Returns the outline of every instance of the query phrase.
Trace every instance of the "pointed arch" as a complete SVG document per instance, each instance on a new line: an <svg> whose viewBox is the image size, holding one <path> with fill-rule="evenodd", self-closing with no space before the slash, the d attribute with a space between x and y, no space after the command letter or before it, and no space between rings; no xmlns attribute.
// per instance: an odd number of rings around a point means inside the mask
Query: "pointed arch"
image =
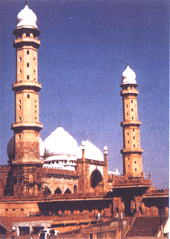
<svg viewBox="0 0 170 239"><path fill-rule="evenodd" d="M44 190L44 195L50 195L51 194L51 190L46 186Z"/></svg>
<svg viewBox="0 0 170 239"><path fill-rule="evenodd" d="M62 194L62 192L60 188L59 187L55 190L54 194Z"/></svg>
<svg viewBox="0 0 170 239"><path fill-rule="evenodd" d="M71 194L71 192L69 188L67 188L65 192L65 194Z"/></svg>
<svg viewBox="0 0 170 239"><path fill-rule="evenodd" d="M96 169L96 170L93 171L91 175L91 184L92 188L94 188L98 185L99 181L100 183L103 179L100 171Z"/></svg>

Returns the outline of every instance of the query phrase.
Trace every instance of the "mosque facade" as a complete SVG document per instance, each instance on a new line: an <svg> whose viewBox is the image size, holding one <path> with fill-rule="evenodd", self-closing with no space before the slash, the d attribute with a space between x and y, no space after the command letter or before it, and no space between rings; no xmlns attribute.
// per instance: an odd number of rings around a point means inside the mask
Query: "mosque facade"
<svg viewBox="0 0 170 239"><path fill-rule="evenodd" d="M137 98L138 92L135 72L128 65L122 75L121 89L121 93L123 104L123 121L120 123L123 131L123 148L121 152L123 160L123 174L108 171L108 150L106 145L102 152L93 144L89 141L82 141L81 145L78 145L76 140L60 126L43 141L40 137L40 132L43 126L39 121L39 94L42 85L38 81L38 49L40 46L40 40L38 39L40 32L37 26L37 18L34 12L25 4L25 8L21 10L17 16L17 24L16 28L13 32L15 38L13 46L16 50L16 80L13 84L12 89L15 95L15 120L11 127L14 133L7 146L8 161L8 165L0 166L0 214L1 216L0 233L13 233L17 235L31 234L41 228L46 227L56 227L60 232L64 232L86 226L93 222L98 214L102 215L103 220L116 219L120 214L127 218L136 215L143 216L158 216L163 209L163 215L168 215L168 191L159 192L156 188L152 187L150 178L145 180L145 175L142 170L142 155L143 151L140 147L140 132L139 128L141 123L138 119Z"/></svg>

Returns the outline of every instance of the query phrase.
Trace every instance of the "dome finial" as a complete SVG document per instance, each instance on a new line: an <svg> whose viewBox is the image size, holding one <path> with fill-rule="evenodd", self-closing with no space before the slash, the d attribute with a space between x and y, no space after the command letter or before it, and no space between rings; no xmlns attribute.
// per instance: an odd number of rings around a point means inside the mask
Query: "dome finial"
<svg viewBox="0 0 170 239"><path fill-rule="evenodd" d="M60 122L59 123L59 127L61 127Z"/></svg>
<svg viewBox="0 0 170 239"><path fill-rule="evenodd" d="M127 60L127 66L125 70L122 74L122 84L137 84L136 81L136 75L134 71L129 67L129 63Z"/></svg>
<svg viewBox="0 0 170 239"><path fill-rule="evenodd" d="M38 29L37 24L37 17L35 13L30 9L29 9L27 0L25 0L25 5L24 9L23 9L18 13L16 21L17 21L17 29L22 28L33 28Z"/></svg>

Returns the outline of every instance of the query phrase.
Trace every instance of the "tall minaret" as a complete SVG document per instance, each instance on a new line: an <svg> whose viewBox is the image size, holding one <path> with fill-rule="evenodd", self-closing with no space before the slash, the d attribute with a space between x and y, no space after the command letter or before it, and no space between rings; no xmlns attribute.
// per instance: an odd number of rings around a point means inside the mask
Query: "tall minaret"
<svg viewBox="0 0 170 239"><path fill-rule="evenodd" d="M123 156L123 172L124 176L131 177L140 177L143 175L142 172L142 154L143 150L140 147L140 134L139 127L142 123L138 120L137 101L137 97L138 93L136 79L136 75L133 70L130 69L129 64L127 64L127 68L125 70L122 75L122 83L120 87L122 87L121 96L122 96L123 104L123 121L121 125L123 129L123 148L121 152Z"/></svg>
<svg viewBox="0 0 170 239"><path fill-rule="evenodd" d="M15 158L11 161L14 174L13 180L14 188L14 194L19 195L32 195L37 196L41 186L41 182L39 170L42 166L42 161L40 158L40 151L39 147L40 131L43 127L41 123L39 123L39 92L41 88L41 84L38 81L38 49L40 45L40 41L38 37L40 33L36 24L37 18L34 12L26 4L24 9L21 10L17 16L17 26L13 33L16 37L13 44L14 48L16 48L16 82L13 83L12 89L15 93L15 121L11 127L14 132L15 143Z"/></svg>

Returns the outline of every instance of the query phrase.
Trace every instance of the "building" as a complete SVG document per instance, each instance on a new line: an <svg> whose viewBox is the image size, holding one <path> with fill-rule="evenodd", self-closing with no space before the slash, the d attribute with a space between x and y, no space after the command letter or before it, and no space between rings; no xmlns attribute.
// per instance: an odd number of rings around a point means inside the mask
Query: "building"
<svg viewBox="0 0 170 239"><path fill-rule="evenodd" d="M40 45L39 37L40 33L37 26L37 19L35 14L26 4L24 9L17 15L17 24L16 28L13 32L15 38L13 46L16 50L17 68L17 73L16 80L13 84L12 89L15 95L15 121L11 127L15 135L10 139L7 147L8 155L8 165L0 167L0 212L1 216L0 220L0 233L7 236L8 234L23 235L36 234L41 229L47 227L53 227L63 234L63 238L67 236L66 232L74 230L79 230L79 235L85 232L80 229L90 226L90 232L83 234L86 238L92 238L96 226L98 233L107 233L112 232L111 236L127 235L129 226L138 217L142 219L149 216L151 221L156 217L162 216L162 227L157 227L155 234L159 233L163 226L165 229L168 215L168 191L159 191L151 185L150 179L146 179L142 169L142 154L143 150L140 147L140 136L139 131L140 121L138 121L137 100L138 91L137 88L136 76L132 69L128 65L122 75L121 94L123 102L123 120L121 124L123 131L123 148L121 152L123 159L123 176L117 172L113 173L108 173L108 163L107 159L108 153L107 146L104 147L103 153L94 145L89 141L85 141L79 146L74 138L60 126L43 142L40 137L40 132L43 126L39 121L39 94L42 85L38 82L38 49ZM116 225L112 231L109 226ZM102 215L102 224L98 225ZM103 231L100 231L100 225L103 225Z"/></svg>

